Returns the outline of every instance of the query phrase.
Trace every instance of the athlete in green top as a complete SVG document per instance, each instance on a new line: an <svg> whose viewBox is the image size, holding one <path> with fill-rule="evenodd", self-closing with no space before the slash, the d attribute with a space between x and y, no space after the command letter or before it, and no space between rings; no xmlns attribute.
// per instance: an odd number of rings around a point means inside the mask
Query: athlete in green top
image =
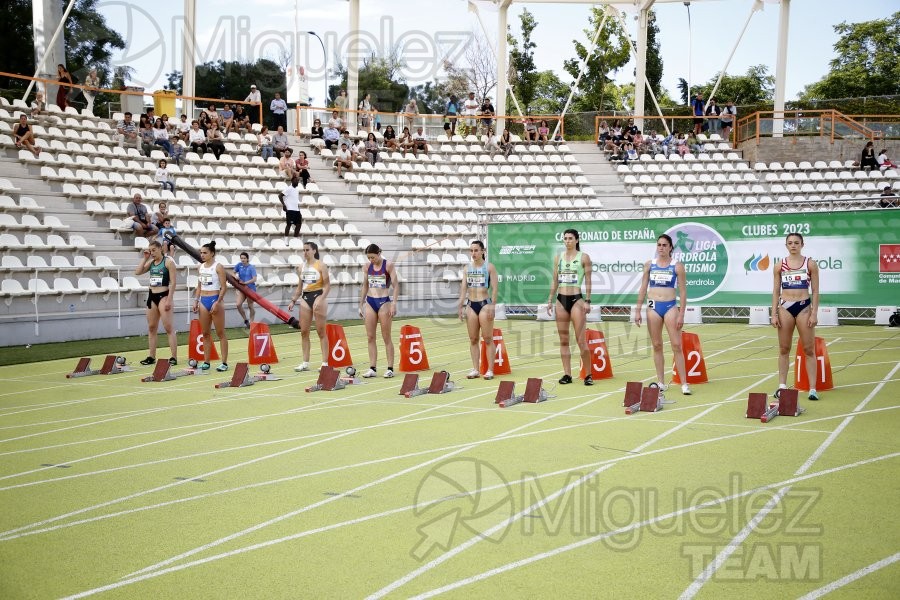
<svg viewBox="0 0 900 600"><path fill-rule="evenodd" d="M559 381L562 385L572 383L571 366L571 352L569 342L570 321L574 326L575 335L581 356L582 364L587 370L584 385L592 385L590 354L585 337L586 317L590 310L591 280L591 260L587 254L580 251L579 234L575 229L566 229L563 235L565 251L556 257L554 264L550 295L547 307L548 312L552 309L555 295L556 322L560 340L562 361L564 373ZM585 296L582 295L582 283L585 288Z"/></svg>

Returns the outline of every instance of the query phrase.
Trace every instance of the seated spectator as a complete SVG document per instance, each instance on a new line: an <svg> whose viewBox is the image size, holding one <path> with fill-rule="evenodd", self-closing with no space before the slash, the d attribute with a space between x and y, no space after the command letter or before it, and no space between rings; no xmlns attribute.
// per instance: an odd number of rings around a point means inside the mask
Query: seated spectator
<svg viewBox="0 0 900 600"><path fill-rule="evenodd" d="M504 157L508 158L510 154L514 148L514 144L511 138L510 131L505 129L501 135L498 144L500 151L503 151Z"/></svg>
<svg viewBox="0 0 900 600"><path fill-rule="evenodd" d="M158 241L168 256L174 256L175 245L166 237L167 233L171 235L177 235L177 232L171 221L170 217L165 217L161 223L158 232Z"/></svg>
<svg viewBox="0 0 900 600"><path fill-rule="evenodd" d="M289 140L282 126L278 126L276 132L272 138L275 157L280 159L283 152L289 149Z"/></svg>
<svg viewBox="0 0 900 600"><path fill-rule="evenodd" d="M158 162L158 167L156 170L155 179L160 185L163 190L168 189L173 193L175 192L174 177L168 170L166 160L163 159Z"/></svg>
<svg viewBox="0 0 900 600"><path fill-rule="evenodd" d="M340 133L338 129L332 126L331 122L329 122L328 126L324 129L323 136L325 148L330 150L333 146L337 148L338 141L340 137Z"/></svg>
<svg viewBox="0 0 900 600"><path fill-rule="evenodd" d="M524 129L523 140L530 142L537 142L537 126L532 118L528 117L524 123Z"/></svg>
<svg viewBox="0 0 900 600"><path fill-rule="evenodd" d="M339 131L339 132L343 129L344 123L343 119L341 118L338 110L334 110L332 114L332 118L328 122L328 127L333 128Z"/></svg>
<svg viewBox="0 0 900 600"><path fill-rule="evenodd" d="M673 133L669 133L660 143L662 150L666 157L668 157L671 149L674 148L676 141L675 135Z"/></svg>
<svg viewBox="0 0 900 600"><path fill-rule="evenodd" d="M884 187L880 197L879 206L883 208L900 207L900 199L893 191L892 187L888 185Z"/></svg>
<svg viewBox="0 0 900 600"><path fill-rule="evenodd" d="M189 143L189 132L191 128L191 123L188 122L186 114L182 114L180 122L176 126L179 139L185 143Z"/></svg>
<svg viewBox="0 0 900 600"><path fill-rule="evenodd" d="M639 157L638 153L633 144L625 144L624 150L625 152L625 157L624 162L627 164L628 161L638 161Z"/></svg>
<svg viewBox="0 0 900 600"><path fill-rule="evenodd" d="M299 177L302 182L303 189L306 189L308 181L316 181L311 178L309 171L309 162L306 153L301 150L295 164L295 172Z"/></svg>
<svg viewBox="0 0 900 600"><path fill-rule="evenodd" d="M169 134L162 119L158 118L156 120L153 132L154 134L154 144L161 147L165 150L167 155L173 154L172 146L169 140Z"/></svg>
<svg viewBox="0 0 900 600"><path fill-rule="evenodd" d="M35 97L31 104L31 114L32 118L36 118L42 113L46 111L46 105L43 93L39 91L35 92Z"/></svg>
<svg viewBox="0 0 900 600"><path fill-rule="evenodd" d="M207 137L205 132L200 128L198 119L191 122L191 127L188 133L188 142L191 149L202 156L208 149L206 142Z"/></svg>
<svg viewBox="0 0 900 600"><path fill-rule="evenodd" d="M215 121L205 112L201 112L198 121L200 129L202 130L205 137L211 125Z"/></svg>
<svg viewBox="0 0 900 600"><path fill-rule="evenodd" d="M337 146L346 143L348 147L352 153L353 147L353 141L350 137L349 133L346 129L342 131L341 130L341 134L339 138Z"/></svg>
<svg viewBox="0 0 900 600"><path fill-rule="evenodd" d="M860 162L860 169L878 169L879 167L875 154L873 142L869 140L866 144L862 152Z"/></svg>
<svg viewBox="0 0 900 600"><path fill-rule="evenodd" d="M620 149L618 143L617 145L613 138L608 138L605 143L603 149L604 153L610 156L618 153Z"/></svg>
<svg viewBox="0 0 900 600"><path fill-rule="evenodd" d="M27 121L27 116L21 113L18 123L14 132L15 136L15 145L18 149L24 147L30 151L35 157L39 156L41 149L36 147L33 130Z"/></svg>
<svg viewBox="0 0 900 600"><path fill-rule="evenodd" d="M145 120L139 132L141 153L145 156L149 157L155 146L156 137L155 130L149 120Z"/></svg>
<svg viewBox="0 0 900 600"><path fill-rule="evenodd" d="M628 133L633 137L639 131L637 127L634 122L634 118L629 118L624 131Z"/></svg>
<svg viewBox="0 0 900 600"><path fill-rule="evenodd" d="M614 141L618 142L623 139L623 128L618 120L614 122L614 123L611 129L611 137Z"/></svg>
<svg viewBox="0 0 900 600"><path fill-rule="evenodd" d="M890 160L887 155L887 149L881 150L876 158L880 170L883 171L890 169L896 168L897 165L893 163Z"/></svg>
<svg viewBox="0 0 900 600"><path fill-rule="evenodd" d="M702 146L697 136L694 132L689 132L689 134L686 143L691 153L693 153L695 156L700 154L702 150Z"/></svg>
<svg viewBox="0 0 900 600"><path fill-rule="evenodd" d="M279 171L285 179L290 180L297 176L295 162L292 157L292 149L286 148L283 152L279 162Z"/></svg>
<svg viewBox="0 0 900 600"><path fill-rule="evenodd" d="M687 142L683 133L678 133L674 141L676 150L681 157L688 153L689 149Z"/></svg>
<svg viewBox="0 0 900 600"><path fill-rule="evenodd" d="M242 105L237 105L234 110L234 114L233 125L236 130L248 132L251 126L250 117Z"/></svg>
<svg viewBox="0 0 900 600"><path fill-rule="evenodd" d="M324 139L324 130L319 119L315 119L310 131L310 144L314 149L317 154L325 144Z"/></svg>
<svg viewBox="0 0 900 600"><path fill-rule="evenodd" d="M219 129L217 125L214 122L207 133L207 145L209 149L214 155L217 161L220 157L225 152L224 137L223 133Z"/></svg>
<svg viewBox="0 0 900 600"><path fill-rule="evenodd" d="M219 116L220 121L222 130L226 136L230 132L234 125L234 113L231 109L229 104L225 104Z"/></svg>
<svg viewBox="0 0 900 600"><path fill-rule="evenodd" d="M367 138L364 144L365 150L365 159L369 161L370 164L374 166L377 162L380 149L379 145L373 133L370 132L367 136Z"/></svg>
<svg viewBox="0 0 900 600"><path fill-rule="evenodd" d="M135 235L150 237L154 236L158 230L151 222L150 216L147 208L142 202L142 194L136 193L133 198L133 202L128 207L127 212L127 216L132 220L131 227Z"/></svg>
<svg viewBox="0 0 900 600"><path fill-rule="evenodd" d="M258 150L262 158L266 160L274 155L274 149L272 143L272 135L270 134L267 126L263 126L257 136L258 142Z"/></svg>
<svg viewBox="0 0 900 600"><path fill-rule="evenodd" d="M608 124L606 120L602 120L599 124L598 129L598 146L602 147L610 136L610 129Z"/></svg>
<svg viewBox="0 0 900 600"><path fill-rule="evenodd" d="M151 224L157 227L160 227L164 220L170 217L168 209L168 203L164 200L157 205L157 210L153 214L151 218Z"/></svg>
<svg viewBox="0 0 900 600"><path fill-rule="evenodd" d="M351 159L355 162L360 163L363 161L367 160L366 155L366 148L365 141L361 139L355 140L350 147L351 155Z"/></svg>
<svg viewBox="0 0 900 600"><path fill-rule="evenodd" d="M219 123L219 115L217 110L214 104L210 104L208 108L204 110L201 114L206 116L210 122L214 122Z"/></svg>
<svg viewBox="0 0 900 600"><path fill-rule="evenodd" d="M169 135L169 138L177 137L179 132L179 125L175 120L170 120L167 114L163 114L160 118Z"/></svg>
<svg viewBox="0 0 900 600"><path fill-rule="evenodd" d="M140 144L137 126L132 119L132 113L126 112L124 115L124 120L119 123L117 129L116 140L120 148L127 146L135 148L140 148Z"/></svg>
<svg viewBox="0 0 900 600"><path fill-rule="evenodd" d="M342 170L352 171L353 165L352 156L347 144L342 142L341 149L336 152L336 158L334 165L337 169L338 177L343 178Z"/></svg>
<svg viewBox="0 0 900 600"><path fill-rule="evenodd" d="M400 149L399 143L396 137L395 131L392 126L388 125L385 129L383 133L384 144L387 149L396 151Z"/></svg>
<svg viewBox="0 0 900 600"><path fill-rule="evenodd" d="M643 150L645 150L645 140L641 132L638 131L633 135L632 142L636 149L639 153Z"/></svg>
<svg viewBox="0 0 900 600"><path fill-rule="evenodd" d="M429 147L427 141L427 137L423 130L423 126L418 126L416 132L412 137L412 147L414 152L414 156L418 157L419 150L427 154L429 151Z"/></svg>
<svg viewBox="0 0 900 600"><path fill-rule="evenodd" d="M180 167L182 161L187 147L185 143L181 140L177 140L176 142L171 143L172 151L169 157L171 162L173 162Z"/></svg>
<svg viewBox="0 0 900 600"><path fill-rule="evenodd" d="M493 129L489 129L486 136L484 138L485 145L484 146L484 151L489 153L492 158L497 153L501 151L499 144L500 138Z"/></svg>
<svg viewBox="0 0 900 600"><path fill-rule="evenodd" d="M408 127L404 127L404 128L397 142L400 149L404 155L408 149L412 148L413 143L412 136Z"/></svg>
<svg viewBox="0 0 900 600"><path fill-rule="evenodd" d="M537 138L541 145L546 144L549 140L549 135L550 131L546 120L541 120L539 125L537 129Z"/></svg>

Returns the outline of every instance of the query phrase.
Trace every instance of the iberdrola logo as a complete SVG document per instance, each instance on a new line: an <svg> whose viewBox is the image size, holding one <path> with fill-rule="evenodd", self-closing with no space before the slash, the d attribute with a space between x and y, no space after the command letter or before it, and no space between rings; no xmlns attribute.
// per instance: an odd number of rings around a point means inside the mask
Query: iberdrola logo
<svg viewBox="0 0 900 600"><path fill-rule="evenodd" d="M669 228L666 232L674 241L673 258L685 266L688 300L693 302L703 300L713 295L723 283L728 270L728 256L727 245L719 232L707 225L694 222L686 222Z"/></svg>
<svg viewBox="0 0 900 600"><path fill-rule="evenodd" d="M770 259L768 255L763 256L752 255L744 264L745 273L749 273L751 271L767 271L770 265Z"/></svg>

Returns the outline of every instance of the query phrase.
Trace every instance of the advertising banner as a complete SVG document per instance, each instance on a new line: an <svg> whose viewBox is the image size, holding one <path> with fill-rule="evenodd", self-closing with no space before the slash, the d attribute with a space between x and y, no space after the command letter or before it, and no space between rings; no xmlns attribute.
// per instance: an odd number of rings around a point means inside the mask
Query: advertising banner
<svg viewBox="0 0 900 600"><path fill-rule="evenodd" d="M771 304L774 270L786 254L785 237L794 231L804 236L803 254L817 261L820 274L820 304L824 306L859 307L896 304L900 294L900 211L883 210L818 213L757 214L736 216L587 221L570 223L525 222L489 224L488 229L488 259L496 266L499 277L499 302L514 305L543 304L548 300L555 257L564 250L562 236L564 229L576 229L580 235L581 250L588 253L592 261L592 298L595 304L622 305L635 303L645 263L655 256L657 236L666 233L674 240L674 258L685 265L688 302L708 306L747 306Z"/></svg>

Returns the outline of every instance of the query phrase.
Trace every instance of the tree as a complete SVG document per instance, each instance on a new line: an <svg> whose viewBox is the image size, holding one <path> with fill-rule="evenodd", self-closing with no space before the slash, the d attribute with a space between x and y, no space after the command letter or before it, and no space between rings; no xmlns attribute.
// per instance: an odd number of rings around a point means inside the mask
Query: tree
<svg viewBox="0 0 900 600"><path fill-rule="evenodd" d="M841 36L834 46L836 57L830 61L830 72L818 82L808 85L800 95L800 100L812 100L900 94L900 12L895 12L891 17L860 23L850 24L843 22L834 26L834 31Z"/></svg>
<svg viewBox="0 0 900 600"><path fill-rule="evenodd" d="M125 48L125 42L118 33L107 26L104 17L98 13L96 7L98 0L77 0L65 23L64 29L66 66L78 81L82 81L91 67L97 68L102 86L108 86L112 76L110 62L113 50ZM0 42L0 56L3 56L4 71L30 76L35 72L32 4L31 0L6 0L0 3L0 20L8 32ZM28 85L21 79L0 77L0 88L22 90ZM45 65L45 72L56 73L55 65Z"/></svg>
<svg viewBox="0 0 900 600"><path fill-rule="evenodd" d="M570 85L561 81L553 70L549 70L536 73L535 98L530 106L531 110L534 114L538 114L549 115L561 113L569 94L571 87Z"/></svg>
<svg viewBox="0 0 900 600"><path fill-rule="evenodd" d="M474 91L478 100L490 95L497 84L497 68L495 54L481 32L472 31L472 42L466 49L465 55L468 68L466 72L469 80L469 88L460 98L467 96L468 91ZM497 99L499 103L502 99Z"/></svg>
<svg viewBox="0 0 900 600"><path fill-rule="evenodd" d="M729 100L739 105L746 105L770 102L773 98L775 80L774 76L768 74L768 68L764 65L749 66L746 74L734 76L725 74L715 94L716 100L721 104ZM705 84L700 86L694 86L693 92L699 91L703 93L704 99L708 101L718 76L718 73Z"/></svg>
<svg viewBox="0 0 900 600"><path fill-rule="evenodd" d="M629 42L626 34L615 20L610 17L605 24L598 38L597 46L587 61L587 66L578 88L580 94L575 100L574 109L582 111L600 111L614 109L604 92L608 83L612 82L610 74L627 64L630 58ZM573 78L577 77L581 65L587 56L587 48L579 41L573 40L577 58L566 60L563 67ZM584 31L589 40L593 38L595 31L603 17L603 9L593 8L589 22L590 28Z"/></svg>
<svg viewBox="0 0 900 600"><path fill-rule="evenodd" d="M371 94L371 103L381 112L399 112L405 104L410 92L409 87L402 78L401 73L402 63L396 54L392 53L387 56L378 56L373 54L364 59L358 73L358 88L360 102L366 93ZM348 81L348 74L345 66L339 63L335 70L341 82L328 88L332 98L338 96L340 89L346 89Z"/></svg>
<svg viewBox="0 0 900 600"><path fill-rule="evenodd" d="M281 93L282 97L286 97L286 79L284 73L277 64L268 59L260 59L253 63L243 63L236 61L219 61L205 63L196 67L195 74L195 96L208 98L238 100L242 100L248 95L250 84L256 84L264 99L273 97L275 92ZM264 114L263 119L267 122L271 117L268 107L268 102L263 101ZM181 87L180 76L176 86ZM196 101L202 106L204 101ZM169 73L167 77L174 75Z"/></svg>
<svg viewBox="0 0 900 600"><path fill-rule="evenodd" d="M663 64L660 52L660 43L658 39L659 28L656 23L655 11L651 10L649 14L647 29L646 69L645 73L648 84L658 99L662 96L664 91L661 85L663 73Z"/></svg>
<svg viewBox="0 0 900 600"><path fill-rule="evenodd" d="M536 27L536 22L533 15L525 8L520 16L520 23L522 35L521 49L517 40L511 33L506 33L509 47L509 61L511 77L511 84L524 112L528 114L531 110L531 106L537 95L537 89L538 74L534 60L534 49L536 45L531 39L531 35Z"/></svg>
<svg viewBox="0 0 900 600"><path fill-rule="evenodd" d="M165 75L167 82L164 88L166 90L175 91L176 95L183 95L183 75L181 71L176 70Z"/></svg>

